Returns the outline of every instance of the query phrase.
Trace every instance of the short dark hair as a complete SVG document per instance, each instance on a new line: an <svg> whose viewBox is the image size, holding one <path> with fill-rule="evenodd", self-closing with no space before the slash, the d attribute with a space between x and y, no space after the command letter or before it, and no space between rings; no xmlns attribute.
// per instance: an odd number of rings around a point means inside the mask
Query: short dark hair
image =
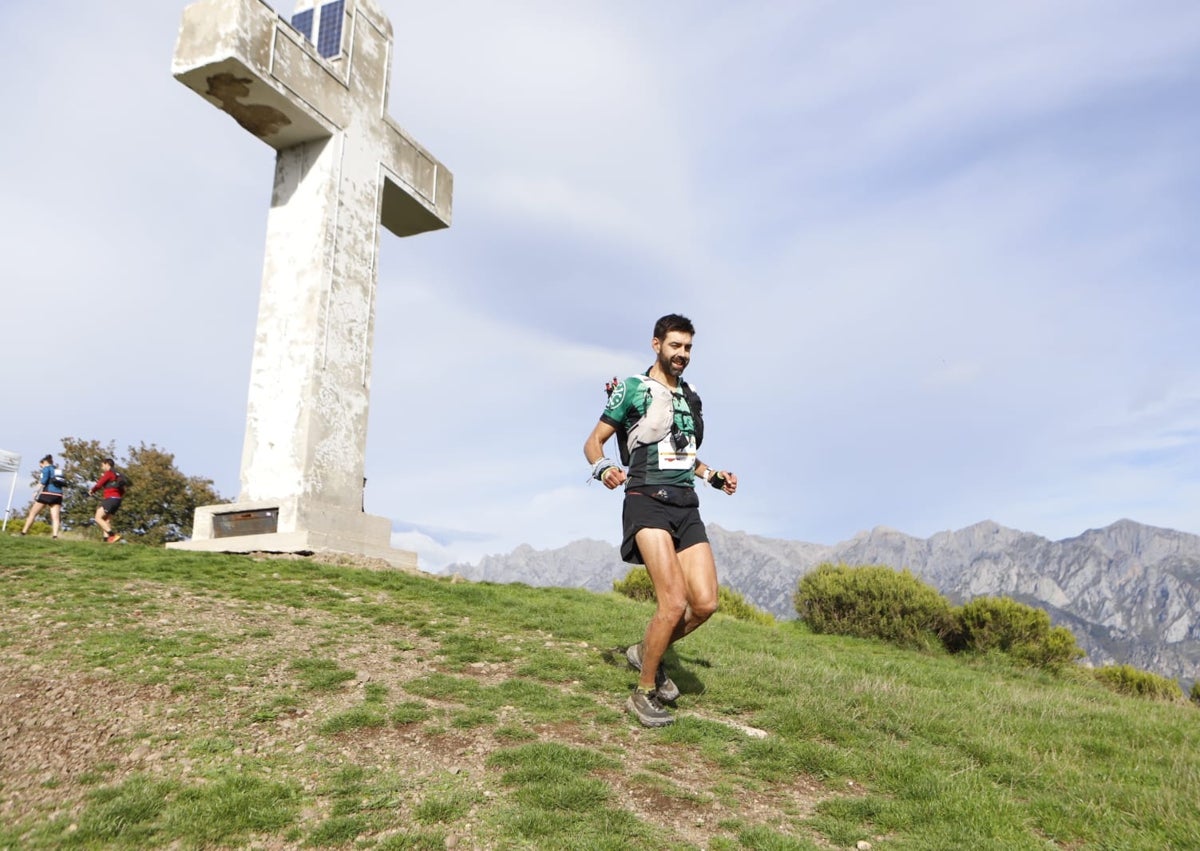
<svg viewBox="0 0 1200 851"><path fill-rule="evenodd" d="M654 326L653 339L664 340L669 332L676 331L694 335L695 331L693 324L689 318L679 314L668 314L658 319Z"/></svg>
<svg viewBox="0 0 1200 851"><path fill-rule="evenodd" d="M53 459L51 454L47 454L40 460L40 464L42 462L50 464L54 464Z"/></svg>
<svg viewBox="0 0 1200 851"><path fill-rule="evenodd" d="M111 457L107 457L102 460L102 464L106 464L111 467L115 467L115 462Z"/></svg>

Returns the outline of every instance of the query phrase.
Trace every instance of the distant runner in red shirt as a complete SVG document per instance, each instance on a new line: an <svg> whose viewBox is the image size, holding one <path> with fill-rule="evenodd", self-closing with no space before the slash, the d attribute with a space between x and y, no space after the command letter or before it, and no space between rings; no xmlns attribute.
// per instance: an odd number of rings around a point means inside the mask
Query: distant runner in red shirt
<svg viewBox="0 0 1200 851"><path fill-rule="evenodd" d="M90 495L102 490L102 501L95 514L95 521L104 533L105 543L115 543L121 540L121 536L113 532L110 520L119 509L124 495L124 477L114 470L114 462L112 458L105 458L102 462L103 474L89 490Z"/></svg>

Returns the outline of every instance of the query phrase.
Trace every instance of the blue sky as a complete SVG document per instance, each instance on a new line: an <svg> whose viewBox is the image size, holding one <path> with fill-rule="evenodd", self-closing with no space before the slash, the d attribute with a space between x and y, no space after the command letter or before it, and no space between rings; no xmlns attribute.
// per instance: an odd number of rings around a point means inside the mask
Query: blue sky
<svg viewBox="0 0 1200 851"><path fill-rule="evenodd" d="M617 541L620 497L588 483L581 445L602 409L604 379L646 367L653 319L669 311L689 314L699 329L689 376L706 400L705 461L740 474L739 495L702 494L705 520L753 534L831 544L881 524L921 537L987 519L1058 540L1123 518L1200 533L1200 239L1200 6L1190 2L832 3L383 3L396 34L390 114L456 174L453 228L403 241L383 233L367 465L367 511L394 519L397 545L416 550L429 570L530 544L541 550L586 537ZM3 30L22 33L3 52L0 206L6 255L0 334L8 365L0 414L0 448L21 453L29 470L66 435L169 449L184 472L212 477L223 496L236 497L273 152L169 75L183 3L133 0L122 5L13 0L0 7Z"/></svg>

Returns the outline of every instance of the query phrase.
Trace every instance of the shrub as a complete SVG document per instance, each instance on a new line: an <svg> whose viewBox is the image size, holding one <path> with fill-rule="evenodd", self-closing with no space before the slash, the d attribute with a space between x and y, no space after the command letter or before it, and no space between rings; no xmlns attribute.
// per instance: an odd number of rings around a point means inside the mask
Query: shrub
<svg viewBox="0 0 1200 851"><path fill-rule="evenodd" d="M899 572L883 565L854 567L824 563L800 579L794 599L795 610L814 632L840 634L879 639L905 647L929 648L940 644L944 636L951 632L953 621L950 603L933 588L919 580L906 570Z"/></svg>
<svg viewBox="0 0 1200 851"><path fill-rule="evenodd" d="M718 589L719 607L719 612L739 620L764 625L775 625L775 619L773 615L754 606L745 600L741 593L720 585Z"/></svg>
<svg viewBox="0 0 1200 851"><path fill-rule="evenodd" d="M1043 610L1019 603L1009 598L982 597L971 601L954 611L954 629L945 642L952 652L988 653L1001 652L1025 662L1044 667L1054 667L1074 661L1084 655L1071 632L1064 627L1052 627L1049 615Z"/></svg>
<svg viewBox="0 0 1200 851"><path fill-rule="evenodd" d="M655 599L653 584L647 570L643 567L633 567L627 574L624 580L614 580L613 587L615 591L634 600L643 601L651 601Z"/></svg>
<svg viewBox="0 0 1200 851"><path fill-rule="evenodd" d="M1200 681L1198 681L1193 683L1190 692L1190 699L1194 704L1200 705Z"/></svg>
<svg viewBox="0 0 1200 851"><path fill-rule="evenodd" d="M755 607L746 601L741 593L720 585L718 589L718 603L720 612L740 620L767 625L775 625L775 620L772 615ZM642 601L651 601L656 600L652 581L646 569L639 566L631 569L623 580L616 580L613 584L614 591L635 600Z"/></svg>
<svg viewBox="0 0 1200 851"><path fill-rule="evenodd" d="M52 526L50 522L48 509L43 509L28 531L28 536L50 536L52 532ZM14 535L19 534L27 516L28 506L25 511L18 516L15 512L8 521L7 528L3 533Z"/></svg>
<svg viewBox="0 0 1200 851"><path fill-rule="evenodd" d="M1182 690L1176 681L1126 665L1103 666L1095 670L1094 675L1100 682L1119 693L1152 699L1167 700L1174 700L1182 697Z"/></svg>
<svg viewBox="0 0 1200 851"><path fill-rule="evenodd" d="M1084 650L1079 647L1072 632L1066 627L1059 626L1052 628L1040 646L1031 649L1026 658L1033 663L1046 667L1057 667L1077 660L1086 655Z"/></svg>

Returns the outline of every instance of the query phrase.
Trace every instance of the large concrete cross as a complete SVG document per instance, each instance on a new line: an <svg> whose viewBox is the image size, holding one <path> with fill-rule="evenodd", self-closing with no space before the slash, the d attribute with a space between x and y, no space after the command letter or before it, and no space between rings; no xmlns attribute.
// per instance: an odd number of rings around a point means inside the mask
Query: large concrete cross
<svg viewBox="0 0 1200 851"><path fill-rule="evenodd" d="M197 509L192 540L174 546L215 551L350 552L383 557L394 564L415 566L415 555L390 549L391 522L363 511L364 464L373 342L379 223L399 237L450 226L452 174L399 128L387 114L392 28L372 0L319 0L311 13L301 7L291 25L260 0L203 0L185 9L173 61L173 74L278 152L271 201L241 469L241 490L236 503ZM320 30L316 46L311 42L314 26Z"/></svg>

